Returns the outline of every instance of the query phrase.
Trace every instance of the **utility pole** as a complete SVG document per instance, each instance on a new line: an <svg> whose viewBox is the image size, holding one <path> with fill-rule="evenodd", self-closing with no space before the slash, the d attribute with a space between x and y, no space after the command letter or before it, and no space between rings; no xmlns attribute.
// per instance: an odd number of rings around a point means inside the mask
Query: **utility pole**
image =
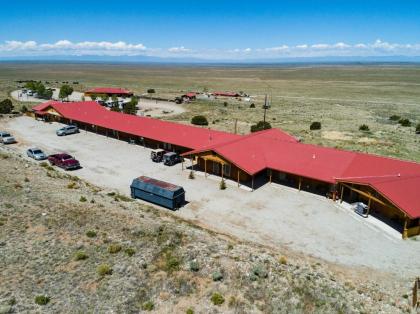
<svg viewBox="0 0 420 314"><path fill-rule="evenodd" d="M264 113L263 122L264 120L264 124L265 126L266 118L266 112L269 107L267 99L267 93L265 96L264 106L263 104Z"/></svg>

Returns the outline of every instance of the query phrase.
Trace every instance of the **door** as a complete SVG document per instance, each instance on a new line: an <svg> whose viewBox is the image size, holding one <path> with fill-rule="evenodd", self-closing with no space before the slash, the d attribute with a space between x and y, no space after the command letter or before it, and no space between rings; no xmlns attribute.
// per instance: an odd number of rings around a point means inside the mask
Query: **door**
<svg viewBox="0 0 420 314"><path fill-rule="evenodd" d="M213 164L212 168L213 166L213 172L214 174L219 175L220 173L220 167L219 163L213 161L212 164Z"/></svg>

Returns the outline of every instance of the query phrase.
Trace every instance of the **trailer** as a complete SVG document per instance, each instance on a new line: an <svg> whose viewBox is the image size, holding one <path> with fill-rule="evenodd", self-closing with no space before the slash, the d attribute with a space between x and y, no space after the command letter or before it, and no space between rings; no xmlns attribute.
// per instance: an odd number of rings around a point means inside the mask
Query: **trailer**
<svg viewBox="0 0 420 314"><path fill-rule="evenodd" d="M183 187L162 181L158 180L145 176L140 176L132 181L132 184L130 185L131 193L131 197L135 199L137 198L174 210L179 209L185 202L185 192Z"/></svg>

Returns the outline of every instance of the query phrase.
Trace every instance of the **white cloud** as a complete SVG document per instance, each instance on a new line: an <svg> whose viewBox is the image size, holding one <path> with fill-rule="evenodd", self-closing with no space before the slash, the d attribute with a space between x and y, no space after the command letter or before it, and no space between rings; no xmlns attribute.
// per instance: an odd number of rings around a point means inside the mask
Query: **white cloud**
<svg viewBox="0 0 420 314"><path fill-rule="evenodd" d="M129 43L122 41L111 42L107 41L88 41L74 42L64 39L51 43L38 43L34 41L23 41L11 40L0 43L0 57L45 56L59 56L70 55L81 56L86 55L109 56L136 56L141 55L163 57L177 56L201 58L206 59L231 59L244 60L248 58L254 59L292 57L318 57L341 56L391 56L395 55L408 56L420 56L420 43L391 43L378 39L370 43L361 43L351 44L343 42L331 43L320 43L291 45L281 44L270 47L250 48L222 49L210 48L193 50L183 46L167 48L151 48L147 47L141 43Z"/></svg>
<svg viewBox="0 0 420 314"><path fill-rule="evenodd" d="M181 47L173 47L168 49L169 52L175 53L179 53L192 52L192 50L190 49L185 48L184 46L179 46Z"/></svg>

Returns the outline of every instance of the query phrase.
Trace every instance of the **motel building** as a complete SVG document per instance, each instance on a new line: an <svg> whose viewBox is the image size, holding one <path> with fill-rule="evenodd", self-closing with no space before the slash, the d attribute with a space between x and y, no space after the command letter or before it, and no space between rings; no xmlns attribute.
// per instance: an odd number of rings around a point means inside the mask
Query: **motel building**
<svg viewBox="0 0 420 314"><path fill-rule="evenodd" d="M38 119L77 125L80 129L150 148L161 148L181 154L184 159L182 166L184 170L203 172L205 177L210 174L234 181L240 186L246 186L252 191L267 183L276 183L327 197L337 202L362 202L367 205L367 215L372 215L388 224L400 232L403 239L420 234L420 163L406 161L369 154L341 150L302 143L284 131L277 129L271 129L244 135L240 135L150 118L110 111L93 101L64 103L55 101L49 101L33 107L32 115Z"/></svg>

